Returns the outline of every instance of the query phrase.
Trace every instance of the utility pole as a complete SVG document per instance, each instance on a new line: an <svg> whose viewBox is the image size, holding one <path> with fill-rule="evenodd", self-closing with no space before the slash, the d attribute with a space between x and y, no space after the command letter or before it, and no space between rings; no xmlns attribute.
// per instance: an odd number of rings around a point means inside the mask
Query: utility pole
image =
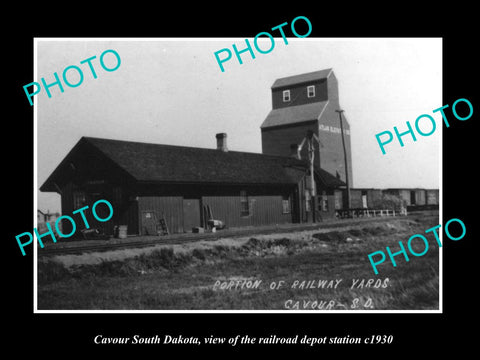
<svg viewBox="0 0 480 360"><path fill-rule="evenodd" d="M346 148L345 143L343 125L342 114L345 110L334 110L339 113L340 121L341 135L344 154L345 168L346 183L347 189L347 194L346 192L347 198L347 206L349 210L351 208L350 191L349 177L348 170L348 165Z"/></svg>
<svg viewBox="0 0 480 360"><path fill-rule="evenodd" d="M310 207L312 218L312 222L314 223L316 222L316 218L315 214L316 210L316 203L315 199L316 193L314 175L314 162L315 148L313 142L313 138L314 134L311 130L307 132L307 138L309 162L310 182L310 200L311 204Z"/></svg>

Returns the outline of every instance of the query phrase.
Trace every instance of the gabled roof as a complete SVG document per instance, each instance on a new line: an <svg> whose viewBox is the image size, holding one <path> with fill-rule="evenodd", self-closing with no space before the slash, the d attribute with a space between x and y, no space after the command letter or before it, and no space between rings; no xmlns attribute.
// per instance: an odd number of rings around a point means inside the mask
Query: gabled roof
<svg viewBox="0 0 480 360"><path fill-rule="evenodd" d="M55 191L55 182L63 177L68 168L68 157L77 156L93 146L98 156L115 165L135 180L141 182L168 183L237 184L259 184L284 185L297 184L304 176L307 165L305 161L289 157L285 157L234 151L223 152L219 150L125 141L87 137L82 137L72 150L41 187L40 191ZM331 188L345 185L344 183L323 169L317 168L316 173L323 186Z"/></svg>
<svg viewBox="0 0 480 360"><path fill-rule="evenodd" d="M278 126L314 120L318 120L323 112L329 100L325 101L311 103L293 106L289 106L271 110L262 124L260 128L264 128Z"/></svg>
<svg viewBox="0 0 480 360"><path fill-rule="evenodd" d="M273 89L277 88L290 86L296 84L300 84L309 82L316 81L326 78L328 78L332 70L331 68L313 72L312 72L291 76L277 79L274 83L271 88Z"/></svg>

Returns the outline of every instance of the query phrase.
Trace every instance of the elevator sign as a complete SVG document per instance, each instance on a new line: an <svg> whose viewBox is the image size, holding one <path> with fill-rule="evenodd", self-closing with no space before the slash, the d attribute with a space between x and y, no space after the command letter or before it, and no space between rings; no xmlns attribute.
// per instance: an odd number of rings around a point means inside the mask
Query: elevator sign
<svg viewBox="0 0 480 360"><path fill-rule="evenodd" d="M320 124L319 126L319 130L327 132L336 133L341 134L341 129L337 127L326 125ZM350 130L346 129L345 132L346 135L350 135Z"/></svg>

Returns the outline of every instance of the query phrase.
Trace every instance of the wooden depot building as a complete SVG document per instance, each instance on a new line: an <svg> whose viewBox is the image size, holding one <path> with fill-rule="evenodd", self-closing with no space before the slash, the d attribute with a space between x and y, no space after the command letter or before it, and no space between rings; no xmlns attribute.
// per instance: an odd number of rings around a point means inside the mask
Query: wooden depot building
<svg viewBox="0 0 480 360"><path fill-rule="evenodd" d="M113 235L115 226L127 225L128 235L155 235L159 219L164 219L171 233L191 232L195 227L206 227L208 218L220 220L229 228L248 226L271 225L312 221L311 208L306 187L309 167L306 161L294 157L230 151L226 147L226 134L217 134L217 149L210 149L165 145L87 137L82 137L39 189L45 192L58 192L61 196L62 214L69 215L74 211L87 205L91 207L98 199L106 199L111 203L114 211L113 218L104 223L92 221L92 226L107 235ZM315 165L314 176L318 197L314 211L317 220L335 218L335 205L334 190L345 186L341 180ZM73 216L77 225L77 231L82 230L83 223L78 213ZM68 233L71 222L62 223L64 233ZM208 216L205 209L210 209Z"/></svg>

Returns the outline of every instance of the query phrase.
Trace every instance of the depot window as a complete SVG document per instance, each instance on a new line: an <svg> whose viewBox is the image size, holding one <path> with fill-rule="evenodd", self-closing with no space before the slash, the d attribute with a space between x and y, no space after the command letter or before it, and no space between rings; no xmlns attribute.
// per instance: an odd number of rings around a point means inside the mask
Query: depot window
<svg viewBox="0 0 480 360"><path fill-rule="evenodd" d="M78 209L86 205L87 201L85 192L81 191L75 191L73 194L73 205L74 209Z"/></svg>
<svg viewBox="0 0 480 360"><path fill-rule="evenodd" d="M307 86L307 94L308 98L316 97L315 96L315 86L313 85L309 85L311 86Z"/></svg>
<svg viewBox="0 0 480 360"><path fill-rule="evenodd" d="M248 196L246 191L245 190L241 190L243 191L240 191L240 206L241 216L244 217L249 216L250 214L250 209Z"/></svg>
<svg viewBox="0 0 480 360"><path fill-rule="evenodd" d="M291 200L289 196L283 196L282 199L282 213L285 214L289 214L291 211Z"/></svg>
<svg viewBox="0 0 480 360"><path fill-rule="evenodd" d="M324 194L318 197L318 210L321 211L328 212L328 197Z"/></svg>
<svg viewBox="0 0 480 360"><path fill-rule="evenodd" d="M283 93L283 102L289 102L290 100L290 90L284 90Z"/></svg>

